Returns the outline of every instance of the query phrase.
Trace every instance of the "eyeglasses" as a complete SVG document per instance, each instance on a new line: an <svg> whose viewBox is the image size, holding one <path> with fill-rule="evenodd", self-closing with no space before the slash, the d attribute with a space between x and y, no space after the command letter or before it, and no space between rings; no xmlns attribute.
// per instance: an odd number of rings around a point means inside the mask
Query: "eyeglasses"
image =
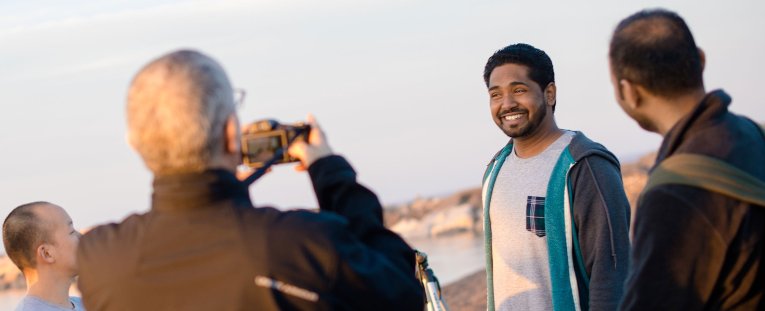
<svg viewBox="0 0 765 311"><path fill-rule="evenodd" d="M233 97L235 106L237 109L241 109L244 105L244 100L246 95L246 91L243 89L236 88L234 89L233 90Z"/></svg>

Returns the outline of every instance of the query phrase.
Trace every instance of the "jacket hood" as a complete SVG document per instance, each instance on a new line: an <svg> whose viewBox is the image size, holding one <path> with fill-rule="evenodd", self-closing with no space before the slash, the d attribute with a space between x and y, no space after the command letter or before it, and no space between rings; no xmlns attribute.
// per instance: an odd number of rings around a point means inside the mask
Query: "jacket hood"
<svg viewBox="0 0 765 311"><path fill-rule="evenodd" d="M569 150L574 160L577 162L587 157L594 156L598 156L608 160L618 167L620 167L619 159L602 145L591 140L581 132L575 130L575 135L569 145Z"/></svg>
<svg viewBox="0 0 765 311"><path fill-rule="evenodd" d="M575 135L569 145L569 150L575 162L578 162L583 159L590 156L599 156L611 162L618 167L621 167L619 161L615 155L614 155L602 145L591 140L579 131L573 131ZM495 153L488 165L494 162L501 152L503 150L501 149ZM514 139L510 139L507 144L512 144Z"/></svg>

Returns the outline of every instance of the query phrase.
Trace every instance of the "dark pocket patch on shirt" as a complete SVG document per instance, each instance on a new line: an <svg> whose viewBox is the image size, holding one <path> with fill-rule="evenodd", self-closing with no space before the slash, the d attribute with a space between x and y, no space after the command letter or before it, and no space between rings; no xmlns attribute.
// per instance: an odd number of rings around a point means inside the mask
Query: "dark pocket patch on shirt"
<svg viewBox="0 0 765 311"><path fill-rule="evenodd" d="M545 197L527 196L526 219L526 230L531 232L540 237L544 237L546 235L545 230L544 212L545 202Z"/></svg>

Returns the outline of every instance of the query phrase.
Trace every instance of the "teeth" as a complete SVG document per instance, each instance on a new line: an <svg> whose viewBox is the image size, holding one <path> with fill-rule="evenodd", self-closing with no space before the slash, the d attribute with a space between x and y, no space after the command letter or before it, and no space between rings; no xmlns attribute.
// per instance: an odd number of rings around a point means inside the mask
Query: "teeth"
<svg viewBox="0 0 765 311"><path fill-rule="evenodd" d="M514 115L506 115L504 118L504 119L509 121L511 120L515 120L520 119L522 115L521 114L518 114Z"/></svg>

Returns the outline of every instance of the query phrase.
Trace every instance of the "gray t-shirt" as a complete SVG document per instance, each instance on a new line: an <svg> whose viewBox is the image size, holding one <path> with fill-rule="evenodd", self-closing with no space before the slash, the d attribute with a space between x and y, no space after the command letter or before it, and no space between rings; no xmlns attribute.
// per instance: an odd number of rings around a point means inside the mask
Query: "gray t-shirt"
<svg viewBox="0 0 765 311"><path fill-rule="evenodd" d="M63 310L69 311L73 310L80 311L85 311L80 297L70 297L70 301L72 304L72 308L63 308L57 305L52 304L46 301L36 297L27 295L20 301L15 310L16 311L65 311Z"/></svg>
<svg viewBox="0 0 765 311"><path fill-rule="evenodd" d="M493 281L495 306L497 310L552 310L551 282L544 219L545 200L548 183L554 167L561 153L576 133L566 130L563 135L554 142L543 152L533 157L523 159L516 156L514 151L507 157L497 176L490 204L490 213L492 236Z"/></svg>

